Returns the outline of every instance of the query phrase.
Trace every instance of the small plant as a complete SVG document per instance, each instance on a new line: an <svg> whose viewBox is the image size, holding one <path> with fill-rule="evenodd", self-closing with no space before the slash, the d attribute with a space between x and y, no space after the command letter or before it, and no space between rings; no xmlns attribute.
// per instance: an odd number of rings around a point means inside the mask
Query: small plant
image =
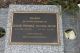
<svg viewBox="0 0 80 53"><path fill-rule="evenodd" d="M61 5L62 7L62 11L65 12L65 11L73 14L78 12L79 10L79 8L77 4L78 2L78 0L47 0L47 3L44 2L43 4L52 5Z"/></svg>
<svg viewBox="0 0 80 53"><path fill-rule="evenodd" d="M4 30L1 26L0 29L0 38L4 36L5 34L5 28Z"/></svg>

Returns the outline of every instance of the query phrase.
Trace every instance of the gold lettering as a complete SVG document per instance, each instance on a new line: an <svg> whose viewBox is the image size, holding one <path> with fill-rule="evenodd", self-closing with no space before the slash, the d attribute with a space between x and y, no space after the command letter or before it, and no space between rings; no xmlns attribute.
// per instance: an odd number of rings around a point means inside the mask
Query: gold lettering
<svg viewBox="0 0 80 53"><path fill-rule="evenodd" d="M23 25L23 27L34 27L34 25Z"/></svg>
<svg viewBox="0 0 80 53"><path fill-rule="evenodd" d="M20 24L16 24L11 27L22 27L22 25Z"/></svg>
<svg viewBox="0 0 80 53"><path fill-rule="evenodd" d="M28 18L32 20L33 19L40 19L40 17L32 17Z"/></svg>

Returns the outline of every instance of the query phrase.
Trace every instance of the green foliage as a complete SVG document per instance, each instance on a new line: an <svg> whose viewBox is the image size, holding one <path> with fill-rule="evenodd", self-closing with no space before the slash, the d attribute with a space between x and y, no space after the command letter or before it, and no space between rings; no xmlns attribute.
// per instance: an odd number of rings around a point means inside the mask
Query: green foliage
<svg viewBox="0 0 80 53"><path fill-rule="evenodd" d="M0 38L4 36L6 32L4 31L6 30L1 27L0 28Z"/></svg>
<svg viewBox="0 0 80 53"><path fill-rule="evenodd" d="M62 6L62 10L63 12L69 12L69 13L72 13L72 14L77 13L79 11L79 8L77 4L78 1L77 0L48 0L48 2L46 3L47 5L61 5ZM45 4L45 3L44 4Z"/></svg>

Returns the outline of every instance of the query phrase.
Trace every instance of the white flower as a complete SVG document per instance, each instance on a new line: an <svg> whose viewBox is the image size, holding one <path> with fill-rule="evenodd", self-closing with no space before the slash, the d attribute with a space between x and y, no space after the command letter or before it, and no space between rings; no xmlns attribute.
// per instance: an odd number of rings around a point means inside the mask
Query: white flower
<svg viewBox="0 0 80 53"><path fill-rule="evenodd" d="M73 30L72 31L66 32L65 33L65 37L68 39L72 39L70 40L76 39L76 36Z"/></svg>

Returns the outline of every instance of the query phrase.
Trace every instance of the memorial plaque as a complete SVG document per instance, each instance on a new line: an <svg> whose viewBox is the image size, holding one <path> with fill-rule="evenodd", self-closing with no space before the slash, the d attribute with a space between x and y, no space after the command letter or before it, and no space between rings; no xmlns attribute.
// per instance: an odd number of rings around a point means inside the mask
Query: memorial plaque
<svg viewBox="0 0 80 53"><path fill-rule="evenodd" d="M64 49L63 36L62 20L61 7L62 6L57 5L59 6L53 5L15 5L11 4L9 7L8 13L7 26L5 29L6 29L6 33L5 44L5 48L6 48L4 52L7 53L27 53L25 52L30 53L35 53L36 50L36 53L39 53L39 51L43 52L47 52L48 50L48 53L52 53L50 52L56 53L54 52L59 53L64 53Z"/></svg>
<svg viewBox="0 0 80 53"><path fill-rule="evenodd" d="M10 40L11 43L15 43L28 44L58 44L59 42L59 40L58 35L59 37L58 30L58 25L57 14L55 13L24 13L18 12L20 13L13 13L13 17L12 15L13 19L12 24L12 31L11 35Z"/></svg>

